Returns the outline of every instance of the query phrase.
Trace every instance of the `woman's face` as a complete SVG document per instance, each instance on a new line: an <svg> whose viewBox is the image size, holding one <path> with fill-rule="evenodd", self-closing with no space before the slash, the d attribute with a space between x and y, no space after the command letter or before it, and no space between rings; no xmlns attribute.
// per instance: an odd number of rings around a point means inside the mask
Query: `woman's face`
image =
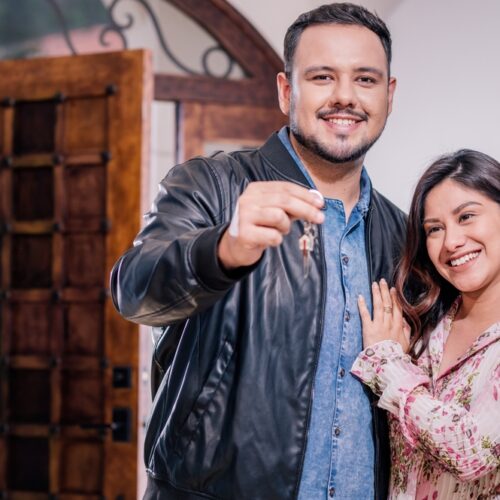
<svg viewBox="0 0 500 500"><path fill-rule="evenodd" d="M500 205L476 190L470 189L448 178L429 191L424 206L424 218L423 225L426 236L426 244L429 257L439 274L463 294L472 293L480 293L492 291L500 296Z"/></svg>

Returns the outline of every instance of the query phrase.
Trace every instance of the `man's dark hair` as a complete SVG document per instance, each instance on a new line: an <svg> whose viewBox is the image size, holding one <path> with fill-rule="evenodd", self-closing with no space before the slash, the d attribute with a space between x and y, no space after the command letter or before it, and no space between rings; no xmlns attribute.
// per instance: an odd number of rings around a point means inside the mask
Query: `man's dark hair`
<svg viewBox="0 0 500 500"><path fill-rule="evenodd" d="M311 26L325 24L354 25L367 28L376 34L379 38L386 54L389 74L392 54L390 33L386 25L377 15L372 13L363 7L349 3L334 3L323 5L299 16L296 20L287 30L284 40L284 48L285 70L286 76L290 79L293 64L293 60L300 37L305 29Z"/></svg>

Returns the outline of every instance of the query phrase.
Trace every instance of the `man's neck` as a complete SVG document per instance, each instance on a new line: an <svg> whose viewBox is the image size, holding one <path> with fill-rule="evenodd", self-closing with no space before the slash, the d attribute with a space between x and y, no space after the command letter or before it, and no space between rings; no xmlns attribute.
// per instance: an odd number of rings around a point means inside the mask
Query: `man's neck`
<svg viewBox="0 0 500 500"><path fill-rule="evenodd" d="M360 194L360 185L361 173L363 165L363 158L356 161L342 164L334 164L320 157L316 154L305 148L299 143L295 139L291 133L290 139L295 151L310 175L317 189L327 198L338 199L343 202L347 219L358 201Z"/></svg>

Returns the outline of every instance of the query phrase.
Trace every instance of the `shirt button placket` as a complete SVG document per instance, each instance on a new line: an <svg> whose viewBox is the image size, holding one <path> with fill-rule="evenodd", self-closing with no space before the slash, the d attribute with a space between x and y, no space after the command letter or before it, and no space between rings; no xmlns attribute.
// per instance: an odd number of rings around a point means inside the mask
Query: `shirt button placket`
<svg viewBox="0 0 500 500"><path fill-rule="evenodd" d="M328 492L329 496L330 497L334 497L335 493L335 489L334 487L330 487Z"/></svg>

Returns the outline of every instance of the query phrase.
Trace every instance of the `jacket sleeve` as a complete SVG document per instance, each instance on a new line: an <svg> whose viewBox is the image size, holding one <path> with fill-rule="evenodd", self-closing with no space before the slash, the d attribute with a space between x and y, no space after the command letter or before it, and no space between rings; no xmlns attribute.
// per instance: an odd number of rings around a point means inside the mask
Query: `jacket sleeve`
<svg viewBox="0 0 500 500"><path fill-rule="evenodd" d="M500 364L497 359L494 363L479 368L488 370L485 382L471 404L460 404L454 399L445 402L433 397L429 389L431 381L421 368L412 363L409 356L404 353L399 343L386 340L366 349L359 355L352 368L352 373L357 376L375 392L380 398L378 405L396 416L400 424L405 439L413 446L417 446L427 453L431 454L451 473L462 480L472 480L487 474L499 467L500 463L500 402L498 398L500 393ZM466 388L469 381L463 381Z"/></svg>
<svg viewBox="0 0 500 500"><path fill-rule="evenodd" d="M253 268L243 268L230 273L221 268L217 256L217 245L230 219L230 209L234 205L228 185L230 174L223 180L207 159L196 158L182 165L174 167L160 184L159 192L150 211L145 217L145 225L134 241L133 246L116 263L112 269L110 283L112 297L116 308L126 319L139 323L154 326L163 326L188 317L207 308L224 295L235 283Z"/></svg>

